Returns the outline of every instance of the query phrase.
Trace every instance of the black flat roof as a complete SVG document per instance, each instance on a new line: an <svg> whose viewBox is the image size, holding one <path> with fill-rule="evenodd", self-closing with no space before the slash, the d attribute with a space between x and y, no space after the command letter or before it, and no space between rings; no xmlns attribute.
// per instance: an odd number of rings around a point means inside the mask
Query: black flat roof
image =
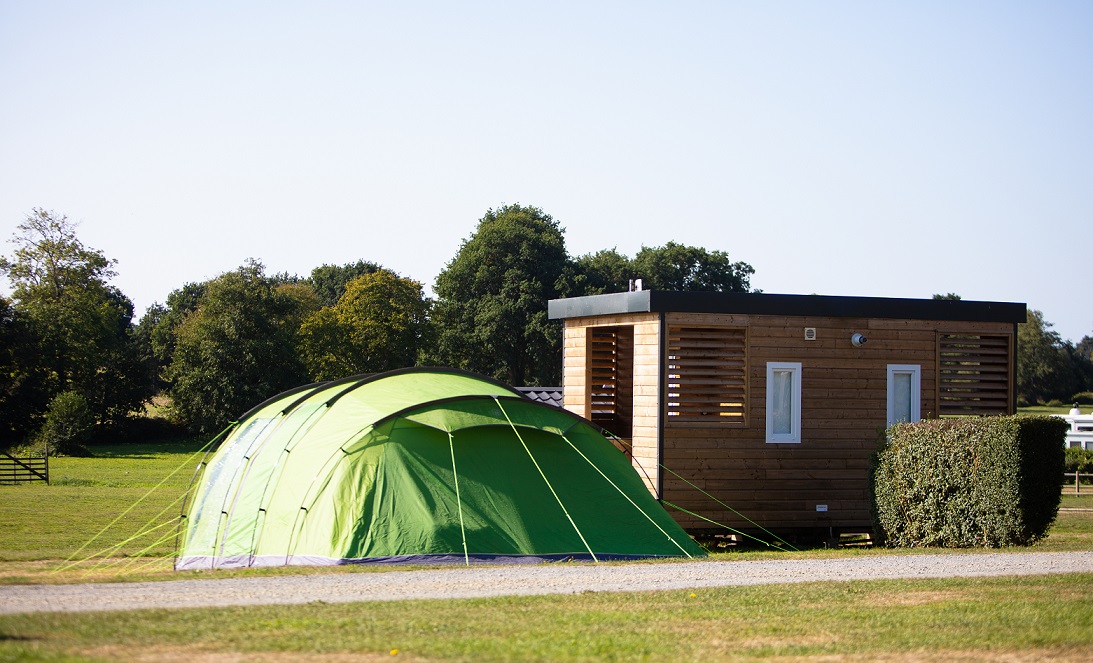
<svg viewBox="0 0 1093 663"><path fill-rule="evenodd" d="M646 290L552 300L548 302L548 314L551 319L648 312L666 312L811 316L987 322L1003 322L1022 323L1026 321L1026 303L892 298L721 292L685 292Z"/></svg>

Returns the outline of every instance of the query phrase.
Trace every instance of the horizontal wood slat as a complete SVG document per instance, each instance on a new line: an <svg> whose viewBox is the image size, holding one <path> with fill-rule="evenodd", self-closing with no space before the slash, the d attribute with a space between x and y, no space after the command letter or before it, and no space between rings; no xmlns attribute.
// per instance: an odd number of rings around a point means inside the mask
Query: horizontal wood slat
<svg viewBox="0 0 1093 663"><path fill-rule="evenodd" d="M665 396L666 410L669 422L745 424L747 411L747 327L706 327L671 325L668 330L666 341L667 392Z"/></svg>
<svg viewBox="0 0 1093 663"><path fill-rule="evenodd" d="M940 333L938 337L938 400L939 414L943 416L961 415L1008 414L1010 409L1012 362L1012 337L1003 335Z"/></svg>

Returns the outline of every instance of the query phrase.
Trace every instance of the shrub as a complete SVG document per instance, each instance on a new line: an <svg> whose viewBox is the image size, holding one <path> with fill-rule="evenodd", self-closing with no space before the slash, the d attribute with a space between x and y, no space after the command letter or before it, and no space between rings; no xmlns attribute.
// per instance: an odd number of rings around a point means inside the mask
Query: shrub
<svg viewBox="0 0 1093 663"><path fill-rule="evenodd" d="M1045 406L1050 407L1056 408L1065 406L1070 404L1064 404L1061 400L1057 399L1052 399L1044 403Z"/></svg>
<svg viewBox="0 0 1093 663"><path fill-rule="evenodd" d="M1068 474L1072 474L1076 472L1085 473L1093 472L1093 450L1087 450L1077 447L1074 447L1065 449L1064 473Z"/></svg>
<svg viewBox="0 0 1093 663"><path fill-rule="evenodd" d="M115 422L110 424L97 426L92 436L88 441L89 445L141 443L179 440L189 435L185 425L159 417L134 417L123 421Z"/></svg>
<svg viewBox="0 0 1093 663"><path fill-rule="evenodd" d="M50 453L64 455L87 456L91 455L83 445L89 440L95 424L95 419L87 399L77 392L67 391L56 395L49 403L42 428L38 434L38 443L47 447Z"/></svg>
<svg viewBox="0 0 1093 663"><path fill-rule="evenodd" d="M1077 403L1080 405L1093 405L1093 392L1085 391L1073 395L1070 400L1070 403Z"/></svg>
<svg viewBox="0 0 1093 663"><path fill-rule="evenodd" d="M1059 479L1063 470L1063 442L1067 428L1066 421L1053 417L1011 416L932 420L894 426L887 431L887 440L874 458L872 475L875 527L878 537L893 546L994 547L1028 544L1043 537L1056 516L1060 500Z"/></svg>

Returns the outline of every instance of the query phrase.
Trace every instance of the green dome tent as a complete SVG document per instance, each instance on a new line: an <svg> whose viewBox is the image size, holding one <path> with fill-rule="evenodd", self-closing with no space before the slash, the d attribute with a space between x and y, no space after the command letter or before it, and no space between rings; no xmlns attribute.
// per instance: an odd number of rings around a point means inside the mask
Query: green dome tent
<svg viewBox="0 0 1093 663"><path fill-rule="evenodd" d="M591 423L564 410L530 401L508 386L488 378L447 369L408 369L379 375L306 386L270 399L243 416L208 463L185 517L176 569L392 562L596 560L705 555L651 496L625 456Z"/></svg>

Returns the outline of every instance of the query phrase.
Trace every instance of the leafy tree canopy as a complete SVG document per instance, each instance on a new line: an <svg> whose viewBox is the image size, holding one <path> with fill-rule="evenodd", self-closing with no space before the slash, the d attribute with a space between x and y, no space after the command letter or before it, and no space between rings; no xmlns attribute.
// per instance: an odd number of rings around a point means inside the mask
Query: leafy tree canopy
<svg viewBox="0 0 1093 663"><path fill-rule="evenodd" d="M726 252L682 245L674 242L669 242L660 247L642 247L633 260L633 269L637 278L642 278L644 288L661 290L688 291L745 292L750 291L750 278L754 273L754 268L745 262L732 262Z"/></svg>
<svg viewBox="0 0 1093 663"><path fill-rule="evenodd" d="M62 300L70 289L87 289L93 287L105 287L107 281L116 275L112 268L115 262L106 258L102 251L85 247L75 234L76 224L53 212L35 207L19 226L12 241L16 246L13 260L0 259L0 269L4 270L14 287L14 298L21 303Z"/></svg>
<svg viewBox="0 0 1093 663"><path fill-rule="evenodd" d="M175 331L176 345L167 375L173 384L171 391L177 416L195 431L208 433L217 429L255 404L275 394L306 382L307 374L295 351L297 326L302 317L300 299L273 284L260 262L250 260L238 269L208 281L196 308L186 315Z"/></svg>
<svg viewBox="0 0 1093 663"><path fill-rule="evenodd" d="M114 276L113 261L106 258L102 251L86 247L76 236L76 225L63 216L36 207L18 227L13 243L17 246L13 258L0 260L0 266L14 286L14 298L17 307L37 338L39 359L50 375L49 394L73 390L87 399L97 420L103 422L120 419L139 407L148 394L143 381L136 377L142 372L131 334L132 302L107 281Z"/></svg>
<svg viewBox="0 0 1093 663"><path fill-rule="evenodd" d="M375 263L358 259L357 263L351 263L339 266L327 264L322 265L313 269L308 279L308 283L317 295L321 306L332 306L336 305L344 293L349 282L359 277L379 271L381 267Z"/></svg>
<svg viewBox="0 0 1093 663"><path fill-rule="evenodd" d="M668 242L662 247L643 247L632 260L614 249L604 250L578 257L574 262L579 291L588 295L628 291L631 280L641 279L643 289L691 291L747 292L750 288L750 278L755 269L744 262L732 262L726 252Z"/></svg>
<svg viewBox="0 0 1093 663"><path fill-rule="evenodd" d="M1093 360L1093 336L1085 335L1075 348L1078 355L1087 359Z"/></svg>
<svg viewBox="0 0 1093 663"><path fill-rule="evenodd" d="M0 297L0 411L3 415L0 419L0 450L15 445L27 439L39 425L39 421L44 411L43 404L49 401L48 372L39 360L39 340L28 323L10 300Z"/></svg>
<svg viewBox="0 0 1093 663"><path fill-rule="evenodd" d="M1030 308L1027 312L1026 322L1018 325L1017 342L1017 393L1020 398L1030 403L1041 402L1051 399L1066 399L1081 388L1075 382L1070 360L1070 352L1058 333L1051 329L1052 323L1045 321L1042 312Z"/></svg>
<svg viewBox="0 0 1093 663"><path fill-rule="evenodd" d="M435 288L437 299L434 316L438 332L436 358L439 362L493 376L518 385L558 384L560 377L560 327L547 319L547 301L559 295L569 263L562 230L557 221L539 208L514 204L487 211L472 236L463 241L457 254L437 277Z"/></svg>
<svg viewBox="0 0 1093 663"><path fill-rule="evenodd" d="M574 260L575 271L578 275L580 294L591 295L627 291L631 279L635 278L635 271L631 259L619 253L616 249L612 248L581 256Z"/></svg>
<svg viewBox="0 0 1093 663"><path fill-rule="evenodd" d="M299 329L301 354L314 380L331 380L358 374L386 371L414 365L426 339L427 314L429 305L419 282L397 276L388 270L381 269L351 280L347 285L344 293L335 306L323 308L309 316Z"/></svg>

